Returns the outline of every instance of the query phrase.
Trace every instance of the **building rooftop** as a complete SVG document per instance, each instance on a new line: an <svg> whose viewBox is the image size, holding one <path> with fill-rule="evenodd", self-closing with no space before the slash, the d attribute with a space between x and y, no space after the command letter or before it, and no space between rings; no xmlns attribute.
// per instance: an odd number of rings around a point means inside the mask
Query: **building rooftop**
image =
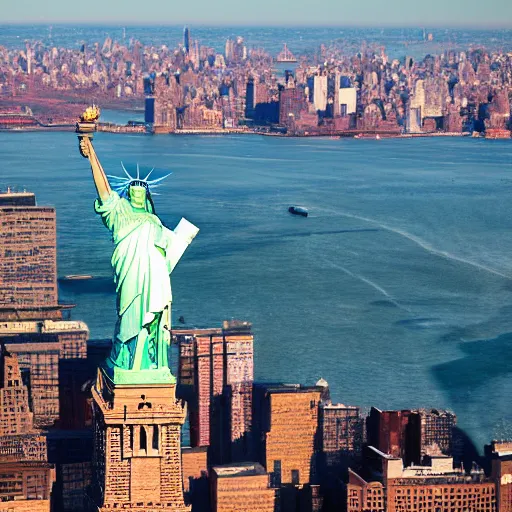
<svg viewBox="0 0 512 512"><path fill-rule="evenodd" d="M25 206L36 206L36 201L34 193L25 191L21 192L19 191L15 191L8 187L7 191L0 190L0 207Z"/></svg>
<svg viewBox="0 0 512 512"><path fill-rule="evenodd" d="M261 475L265 475L266 471L261 464L254 462L243 462L241 463L231 464L213 467L212 469L216 474L218 478L233 477L240 477Z"/></svg>
<svg viewBox="0 0 512 512"><path fill-rule="evenodd" d="M255 387L261 388L265 390L266 392L275 394L278 393L296 393L317 392L321 392L325 389L323 387L315 386L305 386L300 384L280 383L273 383L257 382L259 383L254 383Z"/></svg>

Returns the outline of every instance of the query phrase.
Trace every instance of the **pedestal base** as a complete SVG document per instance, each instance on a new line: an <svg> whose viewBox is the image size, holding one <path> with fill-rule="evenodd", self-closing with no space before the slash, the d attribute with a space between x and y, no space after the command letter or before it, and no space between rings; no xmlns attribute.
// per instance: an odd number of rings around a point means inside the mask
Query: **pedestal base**
<svg viewBox="0 0 512 512"><path fill-rule="evenodd" d="M190 512L190 507L184 503L181 461L181 429L186 417L185 403L175 397L176 387L169 369L133 371L111 368L113 379L108 374L108 368L99 368L96 384L92 387L94 428L93 476L90 495L96 511L106 512L120 509L133 512L158 512L168 510L176 512Z"/></svg>
<svg viewBox="0 0 512 512"><path fill-rule="evenodd" d="M171 373L170 369L166 367L154 369L136 370L129 370L113 365L111 361L108 359L101 368L100 368L104 375L115 385L134 385L157 384L176 384L176 377Z"/></svg>

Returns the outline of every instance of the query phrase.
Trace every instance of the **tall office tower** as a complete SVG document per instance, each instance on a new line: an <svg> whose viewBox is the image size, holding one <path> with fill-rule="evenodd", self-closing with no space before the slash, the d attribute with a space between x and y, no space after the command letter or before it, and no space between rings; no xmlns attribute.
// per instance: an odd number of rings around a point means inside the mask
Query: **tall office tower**
<svg viewBox="0 0 512 512"><path fill-rule="evenodd" d="M406 465L422 463L424 456L453 455L453 433L456 422L456 417L452 412L434 409L430 410L423 409L411 411L407 410L401 411L381 411L372 407L367 423L368 444L387 454L397 457L402 457Z"/></svg>
<svg viewBox="0 0 512 512"><path fill-rule="evenodd" d="M319 449L317 444L318 424L318 410L322 392L322 388L316 387L303 387L299 385L269 384L254 384L254 437L257 444L257 456L270 474L274 486L279 487L285 484L301 485L314 482L316 461Z"/></svg>
<svg viewBox="0 0 512 512"><path fill-rule="evenodd" d="M492 477L496 483L497 499L497 503L496 512L508 512L512 510L512 441L504 442L494 441L491 446L492 466Z"/></svg>
<svg viewBox="0 0 512 512"><path fill-rule="evenodd" d="M99 371L96 383L92 389L94 413L94 435L93 472L91 491L91 499L95 504L95 510L106 512L116 508L138 512L159 512L163 510L172 510L176 512L190 512L190 506L185 505L183 490L183 476L181 462L181 428L185 420L186 412L183 402L175 398L176 385L171 383L115 385Z"/></svg>
<svg viewBox="0 0 512 512"><path fill-rule="evenodd" d="M340 96L340 90L341 74L337 69L334 73L334 89L333 94L334 92L333 103L333 117L337 117L341 115Z"/></svg>
<svg viewBox="0 0 512 512"><path fill-rule="evenodd" d="M250 323L233 321L224 323L222 329L186 330L177 330L173 332L179 343L180 350L179 365L179 395L189 403L190 438L192 446L209 446L209 455L210 463L247 460L252 444L250 438L252 415L253 352L253 337Z"/></svg>
<svg viewBox="0 0 512 512"><path fill-rule="evenodd" d="M322 403L320 407L320 418L319 420L322 445L322 454L324 455L326 468L329 473L333 472L338 475L342 469L346 468L349 463L354 463L361 457L364 435L364 420L360 415L360 411L358 407L350 406L346 406L342 404Z"/></svg>
<svg viewBox="0 0 512 512"><path fill-rule="evenodd" d="M426 455L453 455L453 432L456 425L456 415L449 411L435 409L427 410L422 409L416 412L420 416L421 430L421 446L420 450L422 458Z"/></svg>
<svg viewBox="0 0 512 512"><path fill-rule="evenodd" d="M326 110L327 104L327 76L321 75L315 75L314 79L313 100L315 111L322 111Z"/></svg>
<svg viewBox="0 0 512 512"><path fill-rule="evenodd" d="M279 91L279 124L291 128L295 121L301 118L301 114L307 112L307 104L305 91L303 86L297 86L299 87L284 88Z"/></svg>
<svg viewBox="0 0 512 512"><path fill-rule="evenodd" d="M56 246L56 217L54 208L36 206L35 194L8 192L0 194L0 319L19 319L32 318L34 310L39 311L39 316L43 318L52 313L58 304L57 289Z"/></svg>
<svg viewBox="0 0 512 512"><path fill-rule="evenodd" d="M232 39L228 38L226 41L225 46L225 56L226 62L230 62L233 59L234 55L234 42Z"/></svg>
<svg viewBox="0 0 512 512"><path fill-rule="evenodd" d="M87 348L88 328L84 323L62 320L63 306L58 305L56 255L56 217L54 208L37 207L34 193L9 192L0 194L0 320L0 340L12 354L17 356L20 368L29 391L35 426L41 427L53 426L60 418L70 423L75 417L66 406L75 406L79 398L76 393L83 383L78 383L74 390L58 388L66 371L76 376L76 366L85 361ZM80 399L85 400L83 393Z"/></svg>
<svg viewBox="0 0 512 512"><path fill-rule="evenodd" d="M190 32L188 27L186 26L185 25L183 34L184 44L183 42L184 48L186 53L189 54L190 50Z"/></svg>
<svg viewBox="0 0 512 512"><path fill-rule="evenodd" d="M245 113L245 117L249 119L254 118L255 100L255 82L253 77L249 77L246 86L246 96Z"/></svg>
<svg viewBox="0 0 512 512"><path fill-rule="evenodd" d="M6 352L4 347L0 345L0 510L27 511L50 511L50 496L53 482L55 478L53 466L47 463L47 452L46 437L33 427L33 417L29 407L29 395L27 387L23 382L21 373L18 364L17 357Z"/></svg>
<svg viewBox="0 0 512 512"><path fill-rule="evenodd" d="M211 477L212 512L230 512L234 511L255 512L275 512L277 503L277 489L269 487L269 477L265 470L259 463L250 462L212 467Z"/></svg>
<svg viewBox="0 0 512 512"><path fill-rule="evenodd" d="M409 410L393 411L382 411L372 406L366 423L367 429L367 443L381 451L394 457L401 457L408 463L411 461L418 461L420 449L420 437L419 420L418 416ZM414 420L409 421L412 415Z"/></svg>
<svg viewBox="0 0 512 512"><path fill-rule="evenodd" d="M379 512L397 512L406 510L413 512L436 512L440 511L461 512L496 512L496 484L491 478L487 478L482 470L475 466L468 474L463 469L453 469L453 458L445 456L432 457L430 465L405 467L401 458L385 454L372 447L374 470L369 472L370 478L365 479L349 469L349 483L347 487L347 512L362 512L368 510Z"/></svg>

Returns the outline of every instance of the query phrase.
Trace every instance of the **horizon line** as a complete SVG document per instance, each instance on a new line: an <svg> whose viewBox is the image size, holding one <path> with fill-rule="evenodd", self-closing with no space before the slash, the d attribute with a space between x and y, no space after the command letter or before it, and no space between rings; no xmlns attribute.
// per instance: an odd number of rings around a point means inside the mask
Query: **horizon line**
<svg viewBox="0 0 512 512"><path fill-rule="evenodd" d="M215 23L198 22L196 23L184 22L163 23L159 20L138 22L134 20L107 20L103 21L91 20L85 20L76 21L72 20L42 21L38 19L32 20L11 20L3 21L0 26L6 26L10 25L17 26L23 25L50 26L66 25L91 26L145 27L149 26L172 27L181 27L186 26L190 28L196 27L201 28L209 27L213 28L236 27L256 28L279 27L312 28L348 28L397 29L414 28L421 29L425 28L440 29L454 29L489 30L499 28L505 30L512 30L512 23L494 22L487 22L483 27L481 22L470 22L466 23L460 22L432 22L424 23L409 22L398 24L394 22L372 23L347 22L343 24L333 24L328 22L308 23L301 23L279 22L271 23L267 22L255 23L234 22L228 23L221 22Z"/></svg>

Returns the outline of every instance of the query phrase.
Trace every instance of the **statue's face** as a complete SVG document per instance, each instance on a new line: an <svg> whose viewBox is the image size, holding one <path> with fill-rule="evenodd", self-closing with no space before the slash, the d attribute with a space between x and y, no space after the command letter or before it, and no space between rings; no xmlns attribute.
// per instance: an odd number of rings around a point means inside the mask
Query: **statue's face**
<svg viewBox="0 0 512 512"><path fill-rule="evenodd" d="M145 187L139 186L130 186L129 190L129 194L130 202L134 208L138 208L145 209L146 205L146 191Z"/></svg>

